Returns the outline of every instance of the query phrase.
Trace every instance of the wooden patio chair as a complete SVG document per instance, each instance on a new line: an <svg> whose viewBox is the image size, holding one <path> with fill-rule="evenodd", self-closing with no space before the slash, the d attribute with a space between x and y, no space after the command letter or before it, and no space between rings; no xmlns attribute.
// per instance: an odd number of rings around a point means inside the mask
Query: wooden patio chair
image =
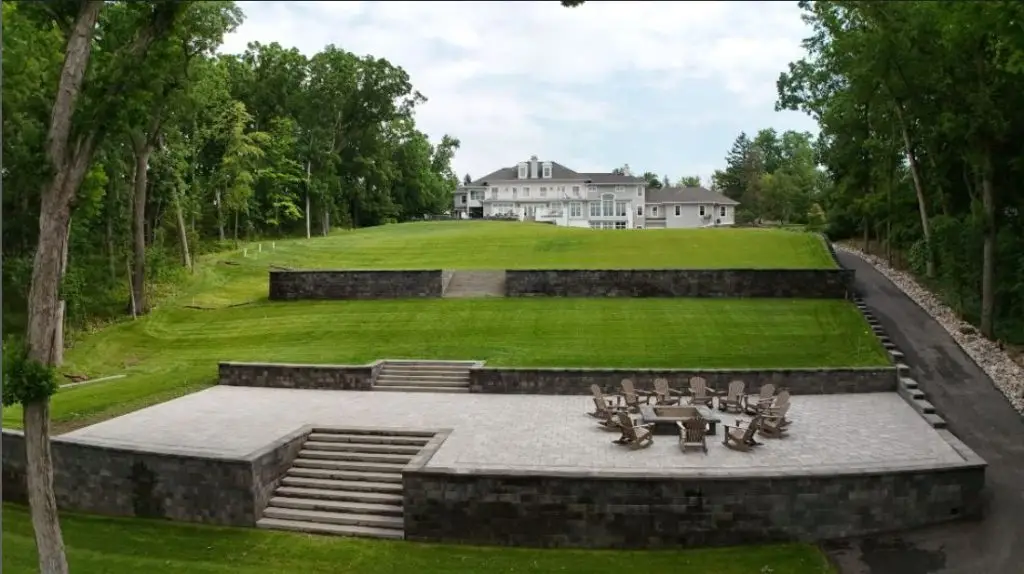
<svg viewBox="0 0 1024 574"><path fill-rule="evenodd" d="M730 449L742 451L749 451L752 447L760 445L755 439L754 435L761 426L762 416L755 416L745 427L741 420L737 420L735 426L728 425L724 425L724 433L723 444Z"/></svg>
<svg viewBox="0 0 1024 574"><path fill-rule="evenodd" d="M595 418L603 420L608 418L616 411L625 408L622 404L622 395L612 395L612 398L605 396L597 384L592 384L591 387L595 408L595 412L588 412L587 414Z"/></svg>
<svg viewBox="0 0 1024 574"><path fill-rule="evenodd" d="M622 432L622 436L613 442L616 444L628 446L633 450L649 447L653 442L653 434L652 430L653 424L643 424L639 425L635 423L628 413L621 412L617 414L618 424Z"/></svg>
<svg viewBox="0 0 1024 574"><path fill-rule="evenodd" d="M650 404L653 393L649 391L637 390L634 385L632 379L622 379L621 386L623 390L622 396L626 407L632 412L639 412L639 404Z"/></svg>
<svg viewBox="0 0 1024 574"><path fill-rule="evenodd" d="M654 394L657 405L675 405L679 403L680 399L684 394L680 391L670 388L667 379L657 377L654 381Z"/></svg>
<svg viewBox="0 0 1024 574"><path fill-rule="evenodd" d="M738 414L743 412L744 408L745 394L745 382L740 380L735 380L729 383L727 395L719 397L719 402L718 404L719 410Z"/></svg>
<svg viewBox="0 0 1024 574"><path fill-rule="evenodd" d="M759 434L769 438L784 438L788 433L790 423L785 417L789 407L788 402L779 410L777 415L767 415L762 417L762 421L759 428Z"/></svg>
<svg viewBox="0 0 1024 574"><path fill-rule="evenodd" d="M790 402L790 394L788 390L783 389L769 402L761 402L756 408L756 413L765 416L777 416L780 410L784 409L788 409Z"/></svg>
<svg viewBox="0 0 1024 574"><path fill-rule="evenodd" d="M688 448L700 448L707 455L706 433L707 429L707 421L698 414L696 417L676 422L680 432L679 443L680 450L685 453Z"/></svg>
<svg viewBox="0 0 1024 574"><path fill-rule="evenodd" d="M710 408L712 405L713 397L716 391L708 386L706 380L701 377L693 377L689 380L691 395L689 399L689 405L702 405Z"/></svg>
<svg viewBox="0 0 1024 574"><path fill-rule="evenodd" d="M775 385L771 383L767 383L762 385L757 395L747 395L744 400L744 411L750 415L756 415L758 412L758 407L762 405L770 405L774 398L775 390Z"/></svg>

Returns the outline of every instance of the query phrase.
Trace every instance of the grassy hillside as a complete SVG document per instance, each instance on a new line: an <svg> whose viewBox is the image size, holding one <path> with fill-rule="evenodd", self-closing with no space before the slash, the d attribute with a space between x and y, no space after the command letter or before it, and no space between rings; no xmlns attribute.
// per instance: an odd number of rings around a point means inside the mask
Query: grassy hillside
<svg viewBox="0 0 1024 574"><path fill-rule="evenodd" d="M279 242L274 260L280 265L298 268L459 268L463 269L512 268L829 268L835 265L818 235L775 229L592 230L531 223L484 221L448 221L399 224L339 233L324 240Z"/></svg>

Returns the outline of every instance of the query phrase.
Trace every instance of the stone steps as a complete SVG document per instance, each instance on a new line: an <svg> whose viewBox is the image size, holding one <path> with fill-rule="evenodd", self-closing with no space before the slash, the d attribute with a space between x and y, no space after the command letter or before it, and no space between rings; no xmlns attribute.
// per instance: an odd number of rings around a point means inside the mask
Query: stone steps
<svg viewBox="0 0 1024 574"><path fill-rule="evenodd" d="M504 297L506 293L505 271L501 270L490 270L486 271L454 271L450 280L441 297L450 298L489 297Z"/></svg>
<svg viewBox="0 0 1024 574"><path fill-rule="evenodd" d="M315 428L310 434L257 522L257 527L322 534L400 539L404 538L402 470L427 443L434 433L426 431Z"/></svg>
<svg viewBox="0 0 1024 574"><path fill-rule="evenodd" d="M469 391L470 376L469 369L476 363L463 361L396 361L386 360L373 382L375 390L399 392L431 392L464 393Z"/></svg>

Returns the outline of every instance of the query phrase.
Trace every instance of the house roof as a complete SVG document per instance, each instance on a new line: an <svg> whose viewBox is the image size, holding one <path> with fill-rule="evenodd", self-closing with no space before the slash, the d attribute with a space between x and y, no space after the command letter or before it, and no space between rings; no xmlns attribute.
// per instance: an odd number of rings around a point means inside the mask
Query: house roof
<svg viewBox="0 0 1024 574"><path fill-rule="evenodd" d="M738 205L738 202L718 192L701 187L664 187L660 189L648 189L646 203L662 204L669 203L712 203L722 205Z"/></svg>
<svg viewBox="0 0 1024 574"><path fill-rule="evenodd" d="M618 184L641 183L645 181L642 177L621 175L610 173L579 173L557 162L551 162L551 178L544 179L566 180L583 180L597 184ZM518 180L518 166L501 168L472 182L474 186L484 185L488 181ZM528 181L544 181L532 178ZM546 163L541 160L541 164Z"/></svg>

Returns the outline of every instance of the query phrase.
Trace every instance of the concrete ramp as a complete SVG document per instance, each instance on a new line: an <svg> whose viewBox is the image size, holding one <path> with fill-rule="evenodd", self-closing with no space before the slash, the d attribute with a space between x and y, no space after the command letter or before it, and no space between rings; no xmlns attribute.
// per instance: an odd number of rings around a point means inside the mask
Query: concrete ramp
<svg viewBox="0 0 1024 574"><path fill-rule="evenodd" d="M451 278L441 297L448 298L501 297L506 297L505 270L485 270L481 271L457 270L452 272Z"/></svg>

